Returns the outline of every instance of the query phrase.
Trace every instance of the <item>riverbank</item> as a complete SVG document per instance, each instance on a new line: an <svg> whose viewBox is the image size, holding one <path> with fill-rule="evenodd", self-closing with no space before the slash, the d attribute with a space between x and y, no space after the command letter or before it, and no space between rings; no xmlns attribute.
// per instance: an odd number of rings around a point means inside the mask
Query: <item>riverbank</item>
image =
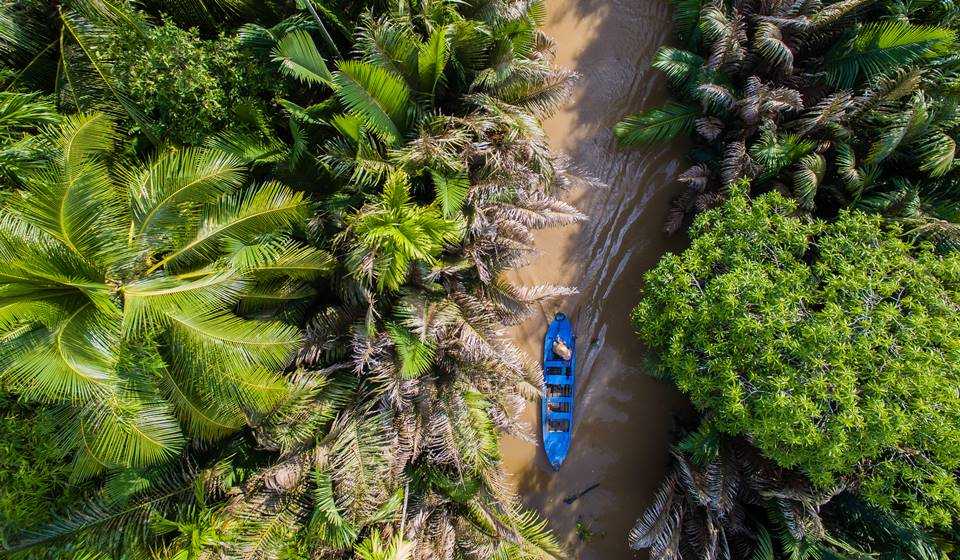
<svg viewBox="0 0 960 560"><path fill-rule="evenodd" d="M669 38L671 14L666 0L617 1L583 0L548 0L546 32L557 40L557 63L582 74L568 107L544 124L554 149L567 154L583 172L609 185L603 189L575 188L568 199L591 218L582 225L538 232L537 243L540 253L529 266L516 272L515 279L525 284L558 284L578 287L580 295L552 305L514 330L515 341L534 358L541 353L542 336L549 318L559 309L569 313L575 322L578 339L577 411L572 452L559 474L548 467L538 440L534 445L509 438L504 441L505 463L524 502L548 518L558 537L582 560L615 560L635 557L626 546L626 533L651 498L666 469L671 413L683 406L681 397L667 385L643 374L644 355L629 326L628 315L637 298L643 272L655 264L664 252L683 249L682 237L667 238L660 232L664 213L675 188L673 180L682 162L683 147L676 145L629 151L617 151L610 129L622 116L659 103L666 95L662 77L649 68L657 47ZM576 525L579 518L597 534L587 543L576 541ZM598 482L600 486L569 506L563 499ZM538 427L537 407L531 404L524 415L531 426Z"/></svg>

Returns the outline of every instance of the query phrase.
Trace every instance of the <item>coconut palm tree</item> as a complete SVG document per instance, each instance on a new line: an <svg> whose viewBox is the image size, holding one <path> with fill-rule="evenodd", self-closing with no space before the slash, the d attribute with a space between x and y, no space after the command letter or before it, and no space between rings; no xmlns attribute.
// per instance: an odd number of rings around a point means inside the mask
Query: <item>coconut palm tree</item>
<svg viewBox="0 0 960 560"><path fill-rule="evenodd" d="M87 476L109 470L146 467L175 459L190 438L212 441L232 434L281 402L288 388L282 373L302 338L296 326L269 318L277 303L295 303L312 296L311 282L332 267L329 255L293 239L288 232L311 211L303 196L272 182L247 187L244 168L233 157L211 150L165 150L144 163L111 162L115 133L111 120L102 114L71 116L47 138L52 156L40 166L18 175L24 187L7 198L0 212L0 323L4 344L0 357L0 378L6 388L32 400L61 407L63 445L73 450L77 476Z"/></svg>

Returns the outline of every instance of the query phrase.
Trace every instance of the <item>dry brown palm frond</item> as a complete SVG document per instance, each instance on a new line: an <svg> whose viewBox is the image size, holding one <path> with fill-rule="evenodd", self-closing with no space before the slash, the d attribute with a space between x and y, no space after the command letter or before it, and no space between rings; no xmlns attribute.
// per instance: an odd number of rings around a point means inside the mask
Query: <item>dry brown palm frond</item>
<svg viewBox="0 0 960 560"><path fill-rule="evenodd" d="M708 167L704 164L700 163L692 166L686 170L677 177L677 181L686 184L690 188L694 190L704 190L709 184L711 173Z"/></svg>
<svg viewBox="0 0 960 560"><path fill-rule="evenodd" d="M695 120L695 131L707 141L715 141L721 134L723 132L724 124L722 120L716 117L702 117Z"/></svg>
<svg viewBox="0 0 960 560"><path fill-rule="evenodd" d="M747 51L744 44L747 42L746 23L743 17L738 11L734 10L732 14L728 14L720 6L708 5L701 12L701 26L705 36L710 43L710 55L707 61L707 67L711 69L736 69L746 57Z"/></svg>
<svg viewBox="0 0 960 560"><path fill-rule="evenodd" d="M798 131L803 134L808 133L816 129L824 127L830 124L839 123L845 120L848 116L848 112L852 106L851 93L842 91L826 97L806 112L803 117L795 121Z"/></svg>
<svg viewBox="0 0 960 560"><path fill-rule="evenodd" d="M687 218L691 208L694 197L694 193L689 190L685 190L672 200L665 217L663 231L668 235L672 235L681 230Z"/></svg>
<svg viewBox="0 0 960 560"><path fill-rule="evenodd" d="M724 151L721 169L721 175L724 186L729 186L748 174L751 166L751 161L744 141L739 140L728 143L725 147Z"/></svg>
<svg viewBox="0 0 960 560"><path fill-rule="evenodd" d="M453 169L465 168L467 163L468 150L473 140L472 135L447 117L437 116L419 129L417 137L410 140L400 148L393 149L389 153L389 159L409 169L425 167Z"/></svg>

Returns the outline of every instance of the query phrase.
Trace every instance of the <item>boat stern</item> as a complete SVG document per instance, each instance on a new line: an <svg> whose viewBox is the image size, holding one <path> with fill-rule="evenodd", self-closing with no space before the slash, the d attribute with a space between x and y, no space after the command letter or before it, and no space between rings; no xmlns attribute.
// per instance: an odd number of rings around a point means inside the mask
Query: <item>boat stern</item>
<svg viewBox="0 0 960 560"><path fill-rule="evenodd" d="M562 465L566 458L569 450L571 438L570 433L564 432L549 432L546 438L545 445L545 450L548 462L554 471L558 471Z"/></svg>

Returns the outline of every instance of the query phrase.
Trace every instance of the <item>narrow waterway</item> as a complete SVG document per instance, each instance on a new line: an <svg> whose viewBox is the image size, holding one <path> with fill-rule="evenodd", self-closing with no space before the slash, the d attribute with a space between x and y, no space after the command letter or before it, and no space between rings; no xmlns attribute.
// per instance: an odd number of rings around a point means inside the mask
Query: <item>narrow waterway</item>
<svg viewBox="0 0 960 560"><path fill-rule="evenodd" d="M664 252L683 249L683 238L666 238L661 232L663 214L675 188L672 181L681 166L682 147L676 146L629 151L616 150L610 129L623 115L660 103L666 94L663 78L649 68L652 56L670 34L670 9L666 0L547 0L548 16L546 32L557 40L557 63L582 75L568 107L545 124L554 149L567 154L582 171L609 185L603 189L579 188L568 198L591 218L580 226L541 231L537 240L539 251L531 265L516 272L515 279L524 284L550 283L577 287L581 294L549 307L513 331L516 341L533 357L540 355L545 327L556 311L563 310L573 318L578 339L577 405L572 452L559 473L549 469L540 445L507 438L504 442L505 463L525 504L548 518L556 534L580 560L618 560L637 556L626 547L626 536L635 519L651 499L666 467L671 414L683 406L683 400L668 385L644 375L644 355L629 326L629 313L637 298L642 276ZM563 499L597 482L600 486L569 506ZM578 539L575 528L579 519L595 533L586 543ZM532 404L526 411L526 421L538 432L538 407Z"/></svg>

